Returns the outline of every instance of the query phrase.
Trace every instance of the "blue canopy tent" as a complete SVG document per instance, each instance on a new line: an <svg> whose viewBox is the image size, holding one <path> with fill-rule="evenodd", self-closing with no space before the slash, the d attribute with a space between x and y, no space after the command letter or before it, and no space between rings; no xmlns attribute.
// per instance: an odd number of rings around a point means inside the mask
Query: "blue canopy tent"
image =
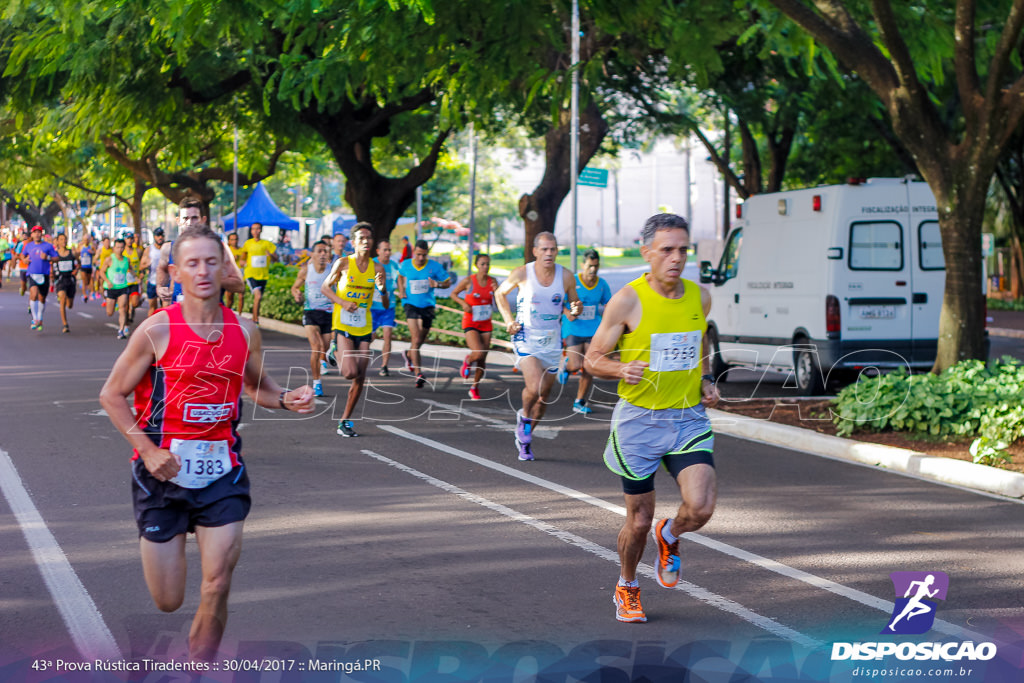
<svg viewBox="0 0 1024 683"><path fill-rule="evenodd" d="M262 183L257 183L256 187L246 203L237 213L239 227L247 227L255 223L259 223L265 227L273 227L285 230L299 230L299 222L287 216L275 205ZM233 214L224 218L224 230L230 232L236 230L235 217Z"/></svg>

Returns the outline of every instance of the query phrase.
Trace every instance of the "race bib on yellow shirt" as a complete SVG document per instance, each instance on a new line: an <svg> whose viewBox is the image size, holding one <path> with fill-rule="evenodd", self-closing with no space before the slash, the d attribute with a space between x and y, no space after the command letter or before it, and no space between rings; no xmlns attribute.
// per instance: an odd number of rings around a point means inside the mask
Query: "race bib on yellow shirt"
<svg viewBox="0 0 1024 683"><path fill-rule="evenodd" d="M650 356L649 370L653 372L662 372L685 371L696 369L699 365L701 360L701 346L702 334L699 330L683 333L660 333L651 335Z"/></svg>

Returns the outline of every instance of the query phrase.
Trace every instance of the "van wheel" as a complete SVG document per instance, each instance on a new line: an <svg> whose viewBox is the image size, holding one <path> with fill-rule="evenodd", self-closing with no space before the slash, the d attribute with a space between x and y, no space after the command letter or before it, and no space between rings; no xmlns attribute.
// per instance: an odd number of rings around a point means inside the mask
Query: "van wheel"
<svg viewBox="0 0 1024 683"><path fill-rule="evenodd" d="M823 376L817 362L813 347L807 347L796 351L796 356L794 360L794 372L797 388L802 396L819 396L823 394L825 389Z"/></svg>
<svg viewBox="0 0 1024 683"><path fill-rule="evenodd" d="M711 370L716 382L726 381L730 367L722 360L720 350L717 332L713 326L707 329L708 344L711 356Z"/></svg>

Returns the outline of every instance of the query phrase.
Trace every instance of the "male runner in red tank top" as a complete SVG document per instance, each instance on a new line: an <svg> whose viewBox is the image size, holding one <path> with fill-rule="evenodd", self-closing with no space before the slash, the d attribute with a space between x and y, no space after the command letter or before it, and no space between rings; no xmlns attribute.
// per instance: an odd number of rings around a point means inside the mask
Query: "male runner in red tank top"
<svg viewBox="0 0 1024 683"><path fill-rule="evenodd" d="M307 413L313 410L313 391L308 385L287 392L263 371L259 328L219 303L225 250L219 238L205 224L184 229L174 244L174 263L169 267L173 278L182 285L183 301L162 309L142 323L115 364L100 394L100 401L115 426L134 448L132 490L145 580L155 603L161 611L174 612L184 602L186 570L185 535L195 531L200 551L202 577L201 598L189 635L190 657L204 662L214 659L225 628L231 576L240 554L243 524L250 507L249 484L237 430L243 389L260 406ZM128 396L134 393L135 411L128 405Z"/></svg>

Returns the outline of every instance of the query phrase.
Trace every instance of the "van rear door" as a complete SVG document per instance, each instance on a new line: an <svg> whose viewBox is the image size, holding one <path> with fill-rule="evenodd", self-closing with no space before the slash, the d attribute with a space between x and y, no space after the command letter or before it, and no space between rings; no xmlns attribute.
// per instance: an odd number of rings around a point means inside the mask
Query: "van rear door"
<svg viewBox="0 0 1024 683"><path fill-rule="evenodd" d="M914 213L914 232L911 249L913 255L912 332L914 351L914 359L917 363L934 361L937 350L938 331L945 284L945 265L940 232L937 218L922 218Z"/></svg>
<svg viewBox="0 0 1024 683"><path fill-rule="evenodd" d="M911 262L908 256L906 214L894 207L871 207L865 218L858 217L850 222L847 246L848 280L844 298L841 338L855 348L866 363L894 367L902 364L894 352L901 356L909 353L912 324L911 302L912 294Z"/></svg>

